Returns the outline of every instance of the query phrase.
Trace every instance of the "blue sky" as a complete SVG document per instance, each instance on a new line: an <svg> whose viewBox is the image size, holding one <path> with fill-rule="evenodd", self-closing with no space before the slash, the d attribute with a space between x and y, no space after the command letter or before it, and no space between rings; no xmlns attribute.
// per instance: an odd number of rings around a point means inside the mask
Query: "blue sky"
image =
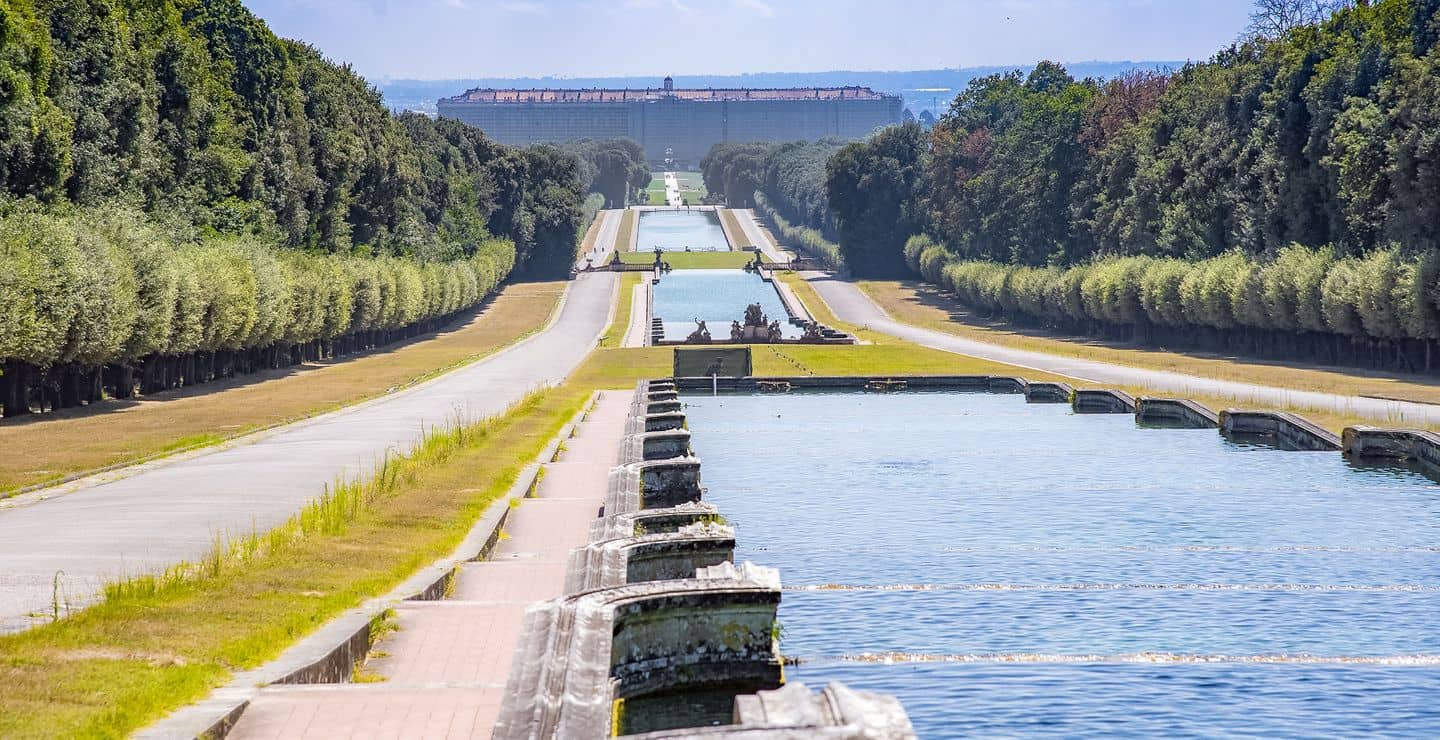
<svg viewBox="0 0 1440 740"><path fill-rule="evenodd" d="M1102 60L1202 59L1235 38L1245 23L1252 0L645 0L249 0L246 4L282 36L308 41L337 61L348 62L366 77L460 78L482 76L720 74L769 71L892 70L1031 63L1043 57L1063 61Z"/></svg>

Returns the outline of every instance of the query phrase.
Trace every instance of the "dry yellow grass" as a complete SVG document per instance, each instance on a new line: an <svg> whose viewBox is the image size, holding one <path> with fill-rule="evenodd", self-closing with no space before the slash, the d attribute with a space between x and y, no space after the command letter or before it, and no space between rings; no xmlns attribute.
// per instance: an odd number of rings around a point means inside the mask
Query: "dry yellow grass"
<svg viewBox="0 0 1440 740"><path fill-rule="evenodd" d="M599 341L599 348L616 348L622 344L631 322L634 290L640 283L642 277L648 278L650 273L628 272L621 275L614 318L606 328Z"/></svg>
<svg viewBox="0 0 1440 740"><path fill-rule="evenodd" d="M1192 353L1130 347L1082 337L1062 337L976 316L931 286L913 281L873 281L860 283L860 287L895 319L914 325L1005 346L1135 367L1301 390L1440 404L1440 382L1428 377L1333 367L1242 359L1201 352Z"/></svg>
<svg viewBox="0 0 1440 740"><path fill-rule="evenodd" d="M392 391L486 356L544 326L565 288L564 282L511 284L474 316L449 329L400 346L334 361L263 373L130 401L111 401L89 408L2 422L0 432L0 494L94 470L130 463L172 452L209 445L264 428L323 413Z"/></svg>
<svg viewBox="0 0 1440 740"><path fill-rule="evenodd" d="M732 210L727 208L718 209L719 215L723 229L732 250L740 250L754 246L752 241L746 237L746 233L741 226Z"/></svg>
<svg viewBox="0 0 1440 740"><path fill-rule="evenodd" d="M579 250L579 254L585 254L594 248L595 244L604 222L607 218L611 217L612 211L608 210L600 210L596 215L586 232Z"/></svg>
<svg viewBox="0 0 1440 740"><path fill-rule="evenodd" d="M622 213L616 239L616 251L623 252L634 251L636 233L639 211L632 209L627 209Z"/></svg>

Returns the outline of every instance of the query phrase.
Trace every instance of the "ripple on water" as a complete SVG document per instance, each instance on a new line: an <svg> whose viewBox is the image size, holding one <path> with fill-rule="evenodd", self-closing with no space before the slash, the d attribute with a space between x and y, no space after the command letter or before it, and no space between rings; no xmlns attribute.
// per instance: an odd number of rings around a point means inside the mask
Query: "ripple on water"
<svg viewBox="0 0 1440 740"><path fill-rule="evenodd" d="M636 244L638 251L651 251L657 247L666 251L729 251L729 245L717 214L710 210L658 210L640 212Z"/></svg>
<svg viewBox="0 0 1440 740"><path fill-rule="evenodd" d="M1074 664L920 663L897 665L850 663L787 667L787 679L818 686L834 679L864 689L898 695L922 737L978 736L1151 737L1245 736L1330 737L1338 735L1388 737L1435 737L1440 731L1440 670L1375 666L1218 664Z"/></svg>
<svg viewBox="0 0 1440 740"><path fill-rule="evenodd" d="M706 494L738 529L737 557L779 567L787 587L781 610L786 655L814 661L792 667L789 678L818 684L832 679L901 696L922 734L1030 735L1380 734L1433 736L1440 728L1440 669L1440 487L1411 471L1351 466L1338 454L1296 453L1227 442L1212 431L1138 429L1130 416L1076 416L1063 406L1026 404L1016 396L917 393L882 396L857 394L685 398L695 446L705 463Z"/></svg>

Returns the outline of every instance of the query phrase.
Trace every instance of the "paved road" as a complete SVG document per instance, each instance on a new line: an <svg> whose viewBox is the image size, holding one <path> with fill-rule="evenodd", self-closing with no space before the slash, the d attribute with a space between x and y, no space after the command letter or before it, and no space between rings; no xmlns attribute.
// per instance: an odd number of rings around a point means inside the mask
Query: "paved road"
<svg viewBox="0 0 1440 740"><path fill-rule="evenodd" d="M772 239L767 236L768 232L761 226L753 209L731 209L742 230L751 244L755 245L771 260L777 262L786 262L790 259L788 255L782 254L781 250Z"/></svg>
<svg viewBox="0 0 1440 740"><path fill-rule="evenodd" d="M894 320L852 283L818 272L804 274L840 320L928 347L1067 376L1095 384L1139 385L1178 395L1203 395L1233 398L1239 403L1260 402L1293 406L1301 409L1355 414L1393 425L1440 422L1440 406L1427 404L1295 390L1154 370L1135 368L1006 347L917 327Z"/></svg>
<svg viewBox="0 0 1440 740"><path fill-rule="evenodd" d="M576 263L576 269L584 269L587 265L602 266L609 262L610 252L616 248L615 242L620 224L624 214L624 210L601 210L596 217L599 224L597 237L591 250L580 255Z"/></svg>
<svg viewBox="0 0 1440 740"><path fill-rule="evenodd" d="M254 437L247 443L167 463L142 466L135 474L48 498L30 494L0 509L0 631L22 630L36 621L31 615L50 613L56 582L71 604L85 604L107 582L123 574L131 575L202 557L218 534L263 531L286 520L334 480L362 474L389 449L407 449L429 427L446 424L459 414L475 419L498 413L536 387L561 381L585 358L608 321L618 283L615 272L586 274L570 284L559 318L543 331L500 353L409 390Z"/></svg>

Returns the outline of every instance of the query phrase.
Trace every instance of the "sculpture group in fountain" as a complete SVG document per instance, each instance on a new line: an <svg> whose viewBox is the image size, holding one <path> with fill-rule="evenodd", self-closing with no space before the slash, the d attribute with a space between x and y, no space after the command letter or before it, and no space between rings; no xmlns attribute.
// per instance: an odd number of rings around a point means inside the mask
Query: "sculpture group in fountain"
<svg viewBox="0 0 1440 740"><path fill-rule="evenodd" d="M697 325L697 329L687 336L686 343L710 343L712 338L705 321L696 318L695 321Z"/></svg>
<svg viewBox="0 0 1440 740"><path fill-rule="evenodd" d="M738 322L732 322L731 333L731 340L735 342L779 342L782 337L779 320L770 321L764 313L763 308L759 303L747 305L745 312L743 325Z"/></svg>
<svg viewBox="0 0 1440 740"><path fill-rule="evenodd" d="M659 272L667 273L671 271L671 265L667 262L663 260L663 251L658 247L654 249L654 261L652 265L652 269Z"/></svg>

